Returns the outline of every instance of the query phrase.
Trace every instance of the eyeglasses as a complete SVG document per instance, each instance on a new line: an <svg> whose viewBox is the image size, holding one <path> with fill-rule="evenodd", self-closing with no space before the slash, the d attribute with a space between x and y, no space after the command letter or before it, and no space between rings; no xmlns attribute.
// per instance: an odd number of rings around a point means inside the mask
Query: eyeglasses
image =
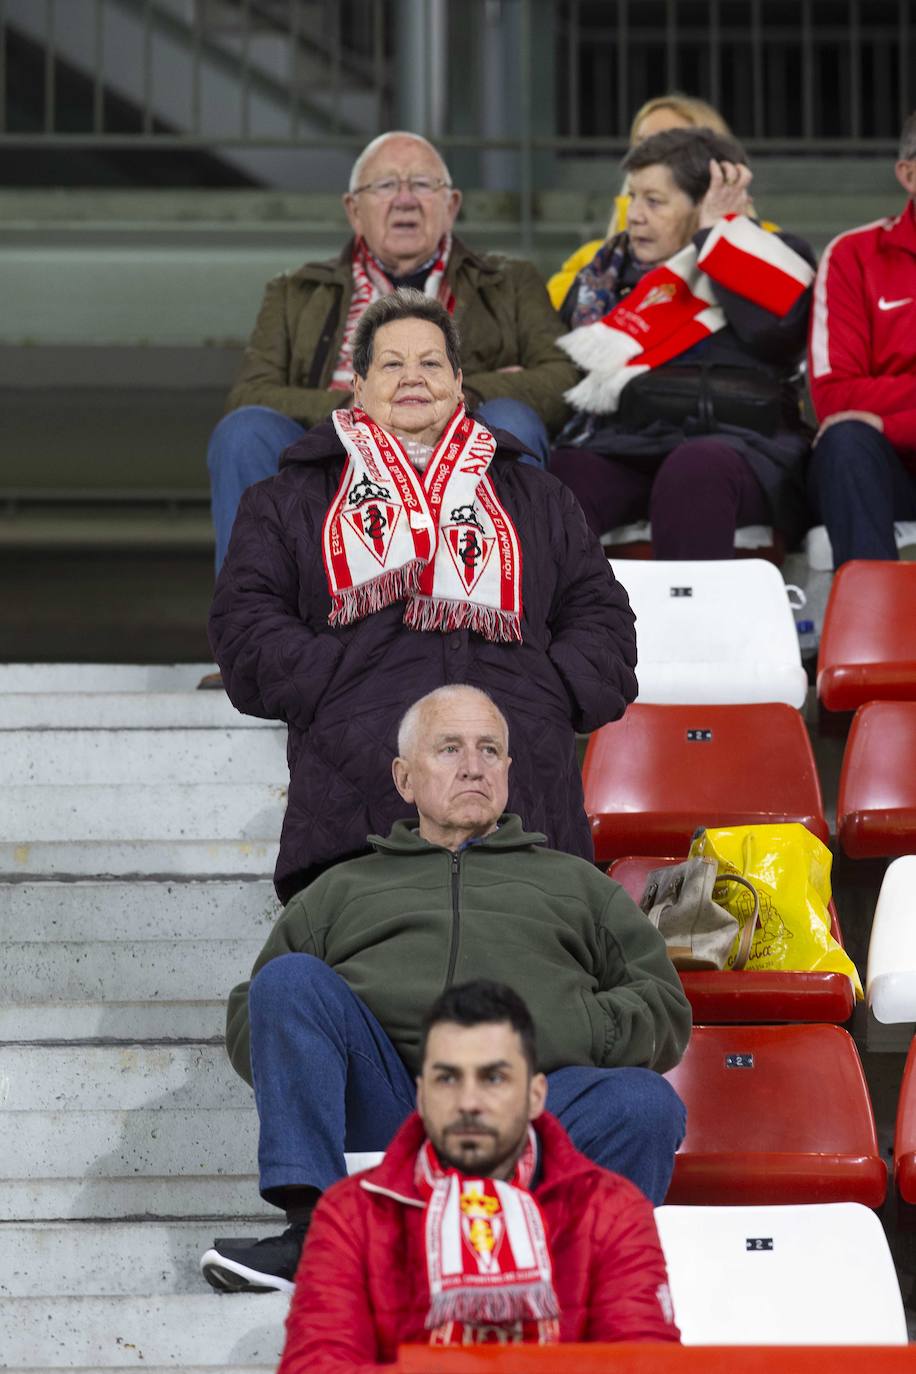
<svg viewBox="0 0 916 1374"><path fill-rule="evenodd" d="M404 177L389 176L365 184L354 189L350 194L354 195L367 192L381 200L389 200L394 198L402 185L406 185L413 196L422 199L428 198L444 187L451 188L451 183L444 179L412 175Z"/></svg>

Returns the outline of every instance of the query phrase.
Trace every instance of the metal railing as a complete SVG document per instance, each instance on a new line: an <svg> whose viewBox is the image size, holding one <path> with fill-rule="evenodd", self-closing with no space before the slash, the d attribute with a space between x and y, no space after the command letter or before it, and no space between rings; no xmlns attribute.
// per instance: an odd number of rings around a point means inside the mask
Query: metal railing
<svg viewBox="0 0 916 1374"><path fill-rule="evenodd" d="M576 141L613 130L618 139L626 139L633 112L649 97L674 88L701 95L721 110L737 133L754 149L831 150L838 146L868 149L895 139L901 123L916 102L916 8L911 0L709 0L702 4L684 4L674 0L615 0L598 6L588 0L564 0L558 73L562 89L558 112L561 131Z"/></svg>
<svg viewBox="0 0 916 1374"><path fill-rule="evenodd" d="M408 88L416 97L408 108L444 111L428 131L446 147L513 151L523 159L536 152L615 152L625 144L633 111L648 97L674 87L702 95L717 106L754 151L886 150L916 99L916 0L0 0L0 147L155 143L160 147L354 148L396 120ZM480 95L483 36L496 44L514 106L497 130ZM41 53L40 108L18 106L14 51L29 42ZM415 44L402 41L436 13L447 38L419 61ZM63 109L58 96L63 73L77 74L84 90ZM133 121L112 117L113 92L134 111ZM355 119L349 111L358 99L372 107ZM215 110L213 91L223 83L223 109Z"/></svg>

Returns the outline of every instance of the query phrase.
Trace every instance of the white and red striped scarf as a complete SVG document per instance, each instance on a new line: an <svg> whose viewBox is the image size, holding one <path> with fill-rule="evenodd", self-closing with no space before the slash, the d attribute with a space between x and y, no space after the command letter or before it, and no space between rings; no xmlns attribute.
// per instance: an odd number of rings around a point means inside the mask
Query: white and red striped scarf
<svg viewBox="0 0 916 1374"><path fill-rule="evenodd" d="M559 1307L552 1279L552 1267L544 1222L539 1205L529 1190L538 1157L534 1129L529 1125L525 1146L510 1181L465 1177L454 1169L443 1169L429 1140L419 1149L414 1180L426 1203L424 1235L431 1304L426 1323L432 1345L457 1345L511 1340L545 1344L559 1341Z"/></svg>
<svg viewBox="0 0 916 1374"><path fill-rule="evenodd" d="M623 387L637 375L666 363L725 326L726 318L714 295L714 282L783 318L812 282L815 271L795 250L745 216L731 214L721 218L708 235L700 253L691 243L663 264L646 274L634 289L599 321L581 326L556 342L587 374L565 397L579 411L602 414L616 412Z"/></svg>
<svg viewBox="0 0 916 1374"><path fill-rule="evenodd" d="M351 391L353 386L353 371L352 364L353 336L357 323L370 304L396 289L375 257L369 251L363 239L359 238L354 247L352 265L353 287L340 350L330 384L330 389ZM425 295L439 299L450 315L455 311L455 298L445 276L452 244L451 234L445 234L441 240L434 258L431 262L423 290Z"/></svg>
<svg viewBox="0 0 916 1374"><path fill-rule="evenodd" d="M450 418L421 478L409 461L402 443L359 409L334 411L331 418L348 456L338 489L323 525L323 558L332 603L329 624L347 624L405 598L404 623L412 629L447 632L468 627L491 641L520 641L522 556L518 536L487 472L497 445L493 435L464 412L461 403Z"/></svg>

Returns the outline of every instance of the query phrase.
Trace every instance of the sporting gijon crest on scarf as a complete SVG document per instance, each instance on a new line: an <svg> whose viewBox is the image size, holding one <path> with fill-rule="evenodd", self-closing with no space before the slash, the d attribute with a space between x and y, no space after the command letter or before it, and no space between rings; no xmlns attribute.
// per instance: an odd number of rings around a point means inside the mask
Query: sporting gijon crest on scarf
<svg viewBox="0 0 916 1374"><path fill-rule="evenodd" d="M400 441L359 409L333 412L332 421L348 456L338 489L322 527L324 564L332 601L329 624L347 624L402 599L406 601L404 624L425 631L470 628L489 640L508 642L521 640L521 549L513 523L501 504L487 470L497 447L493 435L457 406L421 477L413 468Z"/></svg>
<svg viewBox="0 0 916 1374"><path fill-rule="evenodd" d="M543 1219L537 1202L528 1189L534 1172L537 1146L533 1129L529 1127L524 1149L510 1181L464 1176L454 1169L444 1170L428 1140L418 1154L415 1179L426 1204L424 1232L431 1307L426 1322L431 1344L441 1345L525 1341L551 1344L559 1339L559 1309L552 1279L552 1267Z"/></svg>
<svg viewBox="0 0 916 1374"><path fill-rule="evenodd" d="M329 389L351 391L353 386L353 369L352 364L353 336L358 322L370 304L396 290L381 265L369 250L361 236L354 246L352 261L352 290L340 348ZM451 315L455 309L455 297L445 277L452 244L451 234L445 234L439 244L435 255L428 265L428 272L423 288L424 294L439 300Z"/></svg>
<svg viewBox="0 0 916 1374"><path fill-rule="evenodd" d="M717 221L699 252L692 243L651 271L600 320L578 327L556 342L588 374L564 396L577 410L600 414L616 412L623 389L637 375L671 361L726 325L726 317L713 292L715 283L755 301L782 318L814 279L811 266L783 241L743 215L728 215Z"/></svg>

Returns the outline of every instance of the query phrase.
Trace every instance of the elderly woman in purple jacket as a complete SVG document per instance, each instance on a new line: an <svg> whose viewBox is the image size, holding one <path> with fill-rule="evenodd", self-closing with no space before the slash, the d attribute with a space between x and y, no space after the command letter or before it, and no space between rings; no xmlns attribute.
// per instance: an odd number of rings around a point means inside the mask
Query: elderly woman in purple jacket
<svg viewBox="0 0 916 1374"><path fill-rule="evenodd" d="M457 328L440 302L403 289L372 304L358 325L354 341L354 405L314 428L283 454L279 474L250 488L243 497L210 615L210 639L229 697L241 712L288 722L290 788L275 881L284 902L329 864L364 851L368 832L386 833L405 808L390 779L398 722L410 703L437 686L467 682L488 692L509 720L513 760L509 807L554 847L592 858L574 737L618 717L636 694L634 620L625 591L616 581L572 493L549 474L519 460L520 446L502 430L493 434L464 412Z"/></svg>

